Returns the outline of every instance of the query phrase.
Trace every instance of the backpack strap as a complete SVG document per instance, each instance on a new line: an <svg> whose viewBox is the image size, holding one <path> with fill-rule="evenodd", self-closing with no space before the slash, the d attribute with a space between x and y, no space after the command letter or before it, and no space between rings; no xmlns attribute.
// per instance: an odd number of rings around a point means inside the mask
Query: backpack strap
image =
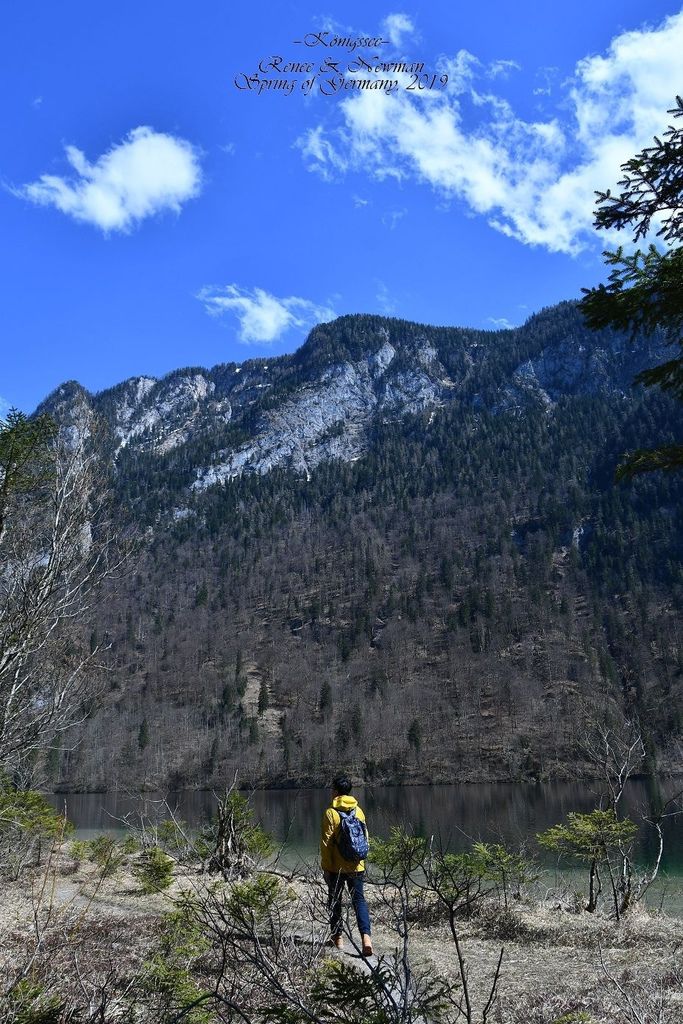
<svg viewBox="0 0 683 1024"><path fill-rule="evenodd" d="M341 831L341 827L345 816L345 812L338 810L337 808L331 807L330 810L337 814L339 820L336 826L335 825L334 833L332 838L335 845L338 845L339 837Z"/></svg>
<svg viewBox="0 0 683 1024"><path fill-rule="evenodd" d="M351 808L348 812L335 807L331 806L329 809L335 812L340 818L340 822L345 818L350 816L351 814L355 814L355 808Z"/></svg>

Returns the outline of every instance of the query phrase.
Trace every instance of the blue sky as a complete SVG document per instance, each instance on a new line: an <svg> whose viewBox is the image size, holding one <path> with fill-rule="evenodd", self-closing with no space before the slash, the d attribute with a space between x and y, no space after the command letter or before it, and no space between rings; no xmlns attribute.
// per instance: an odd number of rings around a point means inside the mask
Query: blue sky
<svg viewBox="0 0 683 1024"><path fill-rule="evenodd" d="M130 376L293 351L314 323L343 313L376 312L424 322L495 329L523 322L530 314L604 278L601 252L607 241L591 228L594 189L615 185L620 164L666 127L676 92L683 92L683 11L680 3L657 0L604 0L553 6L527 2L456 5L450 0L419 0L413 3L299 2L264 4L154 2L101 5L71 0L65 5L27 0L5 7L0 38L0 244L2 361L0 412L13 404L29 412L56 385L72 377L95 392ZM419 80L395 64L424 63ZM312 65L312 74L282 69L288 61ZM383 40L351 50L342 40Z"/></svg>

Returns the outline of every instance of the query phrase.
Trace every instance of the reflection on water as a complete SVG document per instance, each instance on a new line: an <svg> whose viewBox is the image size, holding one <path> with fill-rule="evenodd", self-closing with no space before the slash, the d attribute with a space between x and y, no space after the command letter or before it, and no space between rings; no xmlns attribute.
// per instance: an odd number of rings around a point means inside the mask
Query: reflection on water
<svg viewBox="0 0 683 1024"><path fill-rule="evenodd" d="M393 825L411 826L419 835L432 836L450 849L464 849L472 840L499 841L514 848L524 844L535 854L540 854L534 840L535 834L563 820L570 811L587 812L598 806L599 792L590 783L502 784L503 783L407 787L359 787L355 794L368 815L371 834L386 836ZM329 803L329 791L321 789L255 791L249 798L257 820L281 843L286 843L287 860L316 857L321 813ZM49 799L60 809L66 800L67 813L82 838L103 831L119 831L124 815L142 813L159 818L169 817L158 795L110 793L55 795ZM677 789L674 783L662 783L662 792L648 780L630 781L623 799L623 813L637 822L652 814L658 800L664 799ZM213 812L215 797L209 792L185 791L169 795L168 801L180 818L192 826L205 822ZM673 875L683 875L683 819L671 818L666 821L663 869ZM654 829L641 825L635 859L645 864L651 861L657 845Z"/></svg>

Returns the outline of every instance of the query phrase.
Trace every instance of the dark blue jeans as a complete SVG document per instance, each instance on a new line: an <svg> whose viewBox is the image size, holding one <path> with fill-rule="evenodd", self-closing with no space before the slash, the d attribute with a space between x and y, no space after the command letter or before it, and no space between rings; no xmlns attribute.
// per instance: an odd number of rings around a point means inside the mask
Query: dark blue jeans
<svg viewBox="0 0 683 1024"><path fill-rule="evenodd" d="M352 905L354 910L359 931L362 935L371 933L370 917L363 887L365 872L328 874L328 905L330 912L330 926L332 936L342 935L342 897L345 884L351 894Z"/></svg>

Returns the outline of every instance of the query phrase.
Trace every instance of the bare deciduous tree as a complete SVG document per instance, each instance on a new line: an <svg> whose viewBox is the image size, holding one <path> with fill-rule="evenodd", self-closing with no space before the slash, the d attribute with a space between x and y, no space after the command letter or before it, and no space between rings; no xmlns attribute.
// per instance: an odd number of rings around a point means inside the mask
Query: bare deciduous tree
<svg viewBox="0 0 683 1024"><path fill-rule="evenodd" d="M104 646L87 636L89 613L104 580L119 570L126 556L110 517L106 484L90 426L83 421L59 430L44 417L38 425L15 412L0 427L0 768L26 783L39 748L44 748L55 735L84 718L95 695L93 684Z"/></svg>
<svg viewBox="0 0 683 1024"><path fill-rule="evenodd" d="M596 725L591 736L585 740L584 749L590 761L598 768L607 788L607 800L616 820L623 817L620 813L620 806L628 780L641 769L646 757L646 751L639 723L627 720L621 728L615 729L604 724ZM679 791L652 809L652 813L643 816L643 822L654 831L657 837L656 853L649 867L634 874L634 868L631 845L620 841L617 845L619 856L619 864L615 873L608 862L617 920L634 903L640 901L657 878L661 864L664 846L663 822L667 818L681 813L680 800L683 791Z"/></svg>

